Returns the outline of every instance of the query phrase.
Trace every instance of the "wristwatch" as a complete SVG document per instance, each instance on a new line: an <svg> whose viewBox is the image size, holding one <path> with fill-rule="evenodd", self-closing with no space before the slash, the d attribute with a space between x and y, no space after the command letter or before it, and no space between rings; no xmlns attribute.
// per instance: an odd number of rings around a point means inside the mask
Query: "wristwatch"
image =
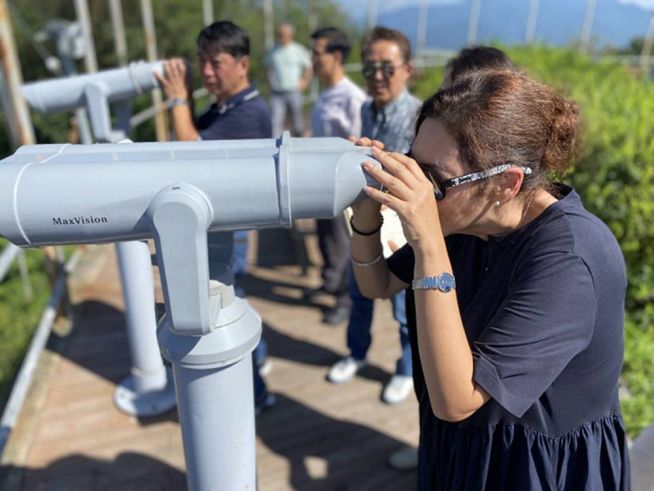
<svg viewBox="0 0 654 491"><path fill-rule="evenodd" d="M168 103L168 107L171 109L178 106L183 105L188 105L188 100L178 97L173 97L169 99Z"/></svg>
<svg viewBox="0 0 654 491"><path fill-rule="evenodd" d="M430 276L414 279L412 282L412 290L423 289L434 289L446 293L456 288L455 277L449 273L445 272L437 276Z"/></svg>

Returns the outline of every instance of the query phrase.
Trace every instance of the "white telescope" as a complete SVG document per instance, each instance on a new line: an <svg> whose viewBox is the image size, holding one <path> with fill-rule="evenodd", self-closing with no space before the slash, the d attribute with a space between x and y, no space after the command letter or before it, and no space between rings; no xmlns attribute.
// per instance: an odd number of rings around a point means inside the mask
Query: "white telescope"
<svg viewBox="0 0 654 491"><path fill-rule="evenodd" d="M362 196L362 187L377 184L361 169L362 160L371 160L368 151L339 138L292 139L286 134L281 139L228 141L89 145L39 145L24 147L0 163L0 235L21 246L115 241L154 237L167 312L159 323L158 338L163 355L172 363L186 459L188 485L191 490L211 490L256 489L254 418L251 357L247 356L260 340L261 321L244 299L235 298L230 283L208 282L207 230L214 231L289 225L294 218L324 218L334 216ZM229 262L231 254L228 246L224 261Z"/></svg>
<svg viewBox="0 0 654 491"><path fill-rule="evenodd" d="M112 135L108 103L125 101L159 86L154 73L163 74L163 61L149 63L143 62L134 62L123 68L111 69L95 73L47 80L28 83L22 86L22 94L33 109L45 114L52 114L74 110L81 107L86 107L91 117L91 122L96 139L107 142L116 140L116 136Z"/></svg>
<svg viewBox="0 0 654 491"><path fill-rule="evenodd" d="M164 206L168 213L180 212L180 207L157 199L159 192L171 200L178 199L204 209L206 220L194 241L184 245L201 256L206 249L206 232L277 226L291 226L293 218L330 218L355 201L368 179L360 166L368 151L339 138L292 139L287 137L279 140L268 139L235 141L81 145L37 145L23 147L0 165L0 234L18 246L111 242L156 237L152 213L156 206ZM200 285L164 281L164 288L180 289L180 303L189 306L182 298L193 292L205 303L208 297L208 278L204 278L204 258L198 256L201 278ZM174 330L198 334L209 332L208 319L203 318L200 333L193 315L191 320L174 319ZM178 226L184 228L184 217L180 215Z"/></svg>
<svg viewBox="0 0 654 491"><path fill-rule="evenodd" d="M355 200L368 179L360 167L369 151L337 138L257 140L83 145L54 144L25 146L3 161L0 168L0 235L21 246L108 242L149 238L153 236L147 217L148 208L157 193L180 183L195 186L203 196L211 210L211 221L206 225L210 231L291 225L293 218L332 217Z"/></svg>
<svg viewBox="0 0 654 491"><path fill-rule="evenodd" d="M148 416L164 413L174 406L175 400L172 383L161 358L156 339L156 318L154 308L154 289L150 254L147 244L139 241L119 242L116 246L125 305L125 315L131 363L130 373L117 387L113 399L119 409L131 415ZM96 141L112 143L124 140L130 128L131 109L127 100L142 92L154 89L159 85L154 74L163 72L163 62L150 63L136 62L123 68L30 83L22 87L23 95L34 109L47 114L76 110L82 143L92 143L88 128L87 113L90 117L93 135ZM116 130L112 124L109 102L114 102L112 109L116 115Z"/></svg>
<svg viewBox="0 0 654 491"><path fill-rule="evenodd" d="M119 101L129 99L159 86L154 74L163 74L163 63L159 61L150 63L144 62L133 62L125 67L107 70L95 73L28 83L22 86L22 94L33 108L45 114L53 114L66 111L70 111L85 105L87 95L90 87L94 86L101 89L108 102Z"/></svg>

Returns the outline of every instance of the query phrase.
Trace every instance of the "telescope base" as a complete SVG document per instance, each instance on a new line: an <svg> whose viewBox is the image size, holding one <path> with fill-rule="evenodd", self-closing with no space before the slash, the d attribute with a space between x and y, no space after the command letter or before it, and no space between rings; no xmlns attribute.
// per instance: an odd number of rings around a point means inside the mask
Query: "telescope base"
<svg viewBox="0 0 654 491"><path fill-rule="evenodd" d="M139 417L150 417L163 414L173 409L176 405L176 398L173 378L169 372L166 384L162 389L140 393L135 390L134 376L130 375L120 382L114 393L114 403L119 410L129 415Z"/></svg>

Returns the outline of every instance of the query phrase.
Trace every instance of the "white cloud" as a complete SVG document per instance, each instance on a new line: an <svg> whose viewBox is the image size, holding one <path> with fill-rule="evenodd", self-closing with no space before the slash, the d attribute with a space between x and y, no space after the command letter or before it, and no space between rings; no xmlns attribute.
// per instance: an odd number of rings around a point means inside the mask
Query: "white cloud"
<svg viewBox="0 0 654 491"><path fill-rule="evenodd" d="M617 0L621 3L626 4L631 4L645 10L654 10L654 0Z"/></svg>

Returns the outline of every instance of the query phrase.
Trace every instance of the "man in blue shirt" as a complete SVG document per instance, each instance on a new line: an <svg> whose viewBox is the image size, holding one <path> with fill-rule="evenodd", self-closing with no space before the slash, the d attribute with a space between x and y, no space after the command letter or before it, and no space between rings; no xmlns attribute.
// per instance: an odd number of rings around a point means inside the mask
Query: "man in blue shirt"
<svg viewBox="0 0 654 491"><path fill-rule="evenodd" d="M178 140L191 141L195 140L252 139L271 138L272 132L270 116L267 106L248 77L250 44L248 33L230 21L218 21L204 28L197 37L198 63L203 85L215 99L215 103L195 123L191 106L192 93L189 89L188 74L184 60L177 58L165 62L165 75L158 78L169 100L175 133ZM274 404L274 396L268 392L259 371L264 366L266 346L262 338L254 354L254 373L255 401L258 412ZM236 280L246 272L247 232L241 231L234 234L233 272ZM215 234L209 234L209 255L215 240Z"/></svg>

